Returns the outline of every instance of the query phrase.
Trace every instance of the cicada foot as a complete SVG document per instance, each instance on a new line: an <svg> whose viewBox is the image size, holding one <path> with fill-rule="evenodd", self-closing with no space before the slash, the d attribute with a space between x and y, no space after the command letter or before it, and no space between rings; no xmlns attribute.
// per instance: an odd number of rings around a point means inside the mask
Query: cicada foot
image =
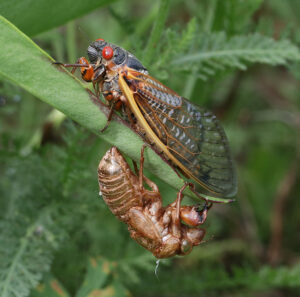
<svg viewBox="0 0 300 297"><path fill-rule="evenodd" d="M199 224L203 224L206 220L208 211L212 206L214 204L210 202L210 203L205 202L205 203L202 209L200 209L200 204L196 210L198 212L199 216Z"/></svg>

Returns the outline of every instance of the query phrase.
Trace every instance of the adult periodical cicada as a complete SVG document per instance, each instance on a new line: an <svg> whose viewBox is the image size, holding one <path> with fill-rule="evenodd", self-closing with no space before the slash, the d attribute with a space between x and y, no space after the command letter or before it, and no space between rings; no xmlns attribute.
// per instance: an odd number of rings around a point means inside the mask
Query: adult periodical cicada
<svg viewBox="0 0 300 297"><path fill-rule="evenodd" d="M221 197L219 196L229 197L235 195L237 190L236 175L226 135L215 115L188 101L149 75L147 70L135 56L122 48L107 42L102 39L98 39L88 46L87 52L90 63L83 57L79 58L76 64L60 64L66 67L73 67L72 73L80 66L82 78L88 82L92 82L97 94L102 93L111 107L106 128L115 110L120 110L133 129L141 135L145 141L175 169L179 169L186 177L192 179L202 186L210 196Z"/></svg>
<svg viewBox="0 0 300 297"><path fill-rule="evenodd" d="M141 155L140 169L134 174L125 160L116 147L112 147L105 155L100 162L98 168L98 177L100 192L104 200L114 215L127 224L130 236L142 246L151 252L157 258L165 258L177 255L185 255L191 252L193 247L199 245L202 241L205 235L205 230L197 227L206 220L208 210L210 206L206 205L200 210L198 206L181 206L184 189L190 185L186 182L178 193L176 200L172 203L165 207L162 206L162 199L157 186L151 181L143 175L143 157L144 147L143 145ZM152 190L144 189L143 182L145 182Z"/></svg>

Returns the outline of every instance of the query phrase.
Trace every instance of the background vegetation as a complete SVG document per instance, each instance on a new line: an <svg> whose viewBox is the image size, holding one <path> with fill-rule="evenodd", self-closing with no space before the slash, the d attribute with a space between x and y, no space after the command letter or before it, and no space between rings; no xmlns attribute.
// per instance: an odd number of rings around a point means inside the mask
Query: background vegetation
<svg viewBox="0 0 300 297"><path fill-rule="evenodd" d="M299 30L300 1L295 0L271 0L135 1L0 0L0 102L0 296L155 296L296 296L300 288L299 157L300 100L299 83L300 73ZM79 56L85 55L88 44L97 38L103 38L133 52L149 70L151 74L179 93L200 105L213 110L224 124L238 166L239 190L236 203L228 205L216 205L211 211L206 224L208 241L197 248L187 257L161 261L157 278L154 273L155 263L153 256L131 240L125 226L112 215L99 197L96 170L99 161L112 142L130 156L138 160L141 141L128 129L115 122L100 139L96 134L105 122L105 115L90 100L81 84L54 68L45 52L58 61L74 62ZM180 185L180 181L149 151L146 174L159 185L165 204L175 199L176 190L168 184ZM8 22L5 18L34 40L38 47ZM71 120L51 107L62 110ZM156 176L162 169L169 173Z"/></svg>

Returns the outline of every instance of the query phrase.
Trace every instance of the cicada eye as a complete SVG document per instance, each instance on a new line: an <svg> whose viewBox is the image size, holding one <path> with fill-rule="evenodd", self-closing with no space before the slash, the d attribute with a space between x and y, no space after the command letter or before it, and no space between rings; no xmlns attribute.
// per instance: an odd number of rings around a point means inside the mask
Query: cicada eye
<svg viewBox="0 0 300 297"><path fill-rule="evenodd" d="M96 39L96 41L105 41L105 40L101 38L97 38L99 39Z"/></svg>
<svg viewBox="0 0 300 297"><path fill-rule="evenodd" d="M114 53L112 48L109 46L105 46L102 51L102 55L104 59L109 60L113 57Z"/></svg>

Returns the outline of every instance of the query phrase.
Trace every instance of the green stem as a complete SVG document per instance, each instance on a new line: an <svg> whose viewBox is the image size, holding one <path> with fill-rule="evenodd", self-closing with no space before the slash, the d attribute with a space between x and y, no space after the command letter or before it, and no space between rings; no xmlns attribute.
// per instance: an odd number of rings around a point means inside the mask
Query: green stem
<svg viewBox="0 0 300 297"><path fill-rule="evenodd" d="M211 0L210 3L209 10L208 10L204 25L204 32L209 33L211 32L212 27L214 20L216 8L217 0Z"/></svg>
<svg viewBox="0 0 300 297"><path fill-rule="evenodd" d="M147 66L151 63L155 50L155 48L159 40L164 27L165 22L167 17L170 3L170 0L161 0L159 9L154 26L153 27L145 52L143 61L146 66Z"/></svg>
<svg viewBox="0 0 300 297"><path fill-rule="evenodd" d="M194 66L193 65L192 71L187 80L183 94L184 97L189 98L192 96L196 83L198 80L198 75L199 69L201 66L201 61L197 61ZM204 23L204 32L209 33L211 30L214 19L215 12L216 6L216 0L211 0L211 1L205 22Z"/></svg>
<svg viewBox="0 0 300 297"><path fill-rule="evenodd" d="M66 27L67 29L66 37L67 49L68 61L72 61L75 63L76 59L77 61L76 44L76 38L75 29L75 25L74 21L70 22L69 22Z"/></svg>

